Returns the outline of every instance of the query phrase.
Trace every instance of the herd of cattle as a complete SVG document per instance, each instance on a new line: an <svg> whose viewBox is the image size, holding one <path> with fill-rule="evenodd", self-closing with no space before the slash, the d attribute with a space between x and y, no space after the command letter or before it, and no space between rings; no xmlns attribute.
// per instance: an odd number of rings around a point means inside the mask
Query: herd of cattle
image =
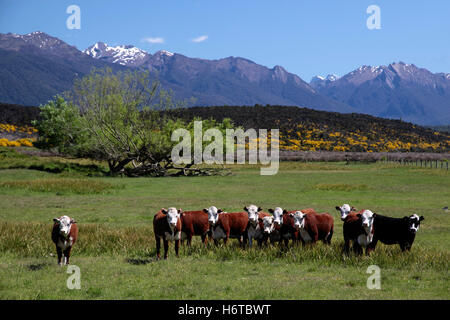
<svg viewBox="0 0 450 320"><path fill-rule="evenodd" d="M229 238L237 238L244 249L247 244L251 247L254 239L260 246L268 242L288 245L291 239L294 243L311 244L321 241L330 245L334 230L334 218L328 213L318 213L312 208L290 211L277 207L266 212L253 204L248 207L244 207L244 211L228 213L214 206L200 211L185 211L171 207L167 209L162 209L154 216L153 227L156 243L157 258L160 259L161 239L164 246L164 260L168 257L169 240L174 242L176 255L178 256L180 241L186 240L190 247L193 236L200 236L206 247L208 238L217 244L222 238L225 246ZM362 254L364 248L367 254L374 250L378 241L388 245L399 244L402 251L410 250L421 222L425 218L415 214L401 218L394 218L380 215L368 210L357 210L347 204L335 207L340 213L343 222L344 252L349 254L351 241L356 254ZM78 237L78 229L75 221L66 215L55 219L52 231L52 239L56 246L59 265L68 264L72 247Z"/></svg>

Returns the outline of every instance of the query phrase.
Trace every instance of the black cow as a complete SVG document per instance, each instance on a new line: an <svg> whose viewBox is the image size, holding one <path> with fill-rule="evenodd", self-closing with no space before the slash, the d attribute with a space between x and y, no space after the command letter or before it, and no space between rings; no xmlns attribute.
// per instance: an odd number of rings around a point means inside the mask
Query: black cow
<svg viewBox="0 0 450 320"><path fill-rule="evenodd" d="M395 218L384 216L374 213L373 229L374 233L372 241L367 248L370 250L374 250L378 241L388 245L399 244L402 251L410 250L414 241L416 233L419 229L420 223L425 217L414 214L408 217L406 216L402 218Z"/></svg>

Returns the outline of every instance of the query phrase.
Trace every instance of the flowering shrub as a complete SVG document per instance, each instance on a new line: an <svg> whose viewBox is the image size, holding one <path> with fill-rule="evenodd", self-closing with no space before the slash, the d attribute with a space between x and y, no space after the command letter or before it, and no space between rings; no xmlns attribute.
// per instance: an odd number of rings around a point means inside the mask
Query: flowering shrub
<svg viewBox="0 0 450 320"><path fill-rule="evenodd" d="M10 124L6 124L0 123L0 146L7 147L17 147L24 146L29 147L33 146L33 143L36 139L37 130L35 128L28 126L18 126ZM10 138L12 137L16 138L13 140Z"/></svg>

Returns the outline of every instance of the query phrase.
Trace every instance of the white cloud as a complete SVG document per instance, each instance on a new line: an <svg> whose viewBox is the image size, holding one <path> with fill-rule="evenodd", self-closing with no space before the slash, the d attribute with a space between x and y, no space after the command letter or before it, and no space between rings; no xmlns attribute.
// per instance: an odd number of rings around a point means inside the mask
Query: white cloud
<svg viewBox="0 0 450 320"><path fill-rule="evenodd" d="M192 42L198 43L201 42L206 41L204 40L208 39L208 36L207 35L204 35L197 37L193 39L192 38Z"/></svg>
<svg viewBox="0 0 450 320"><path fill-rule="evenodd" d="M160 37L149 37L141 39L141 42L144 42L152 44L157 43L164 43L164 38Z"/></svg>

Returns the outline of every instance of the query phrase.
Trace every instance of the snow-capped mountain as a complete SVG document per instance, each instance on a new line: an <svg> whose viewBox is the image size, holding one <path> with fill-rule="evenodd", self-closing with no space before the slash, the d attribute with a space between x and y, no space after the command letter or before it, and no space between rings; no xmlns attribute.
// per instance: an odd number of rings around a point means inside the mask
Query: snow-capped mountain
<svg viewBox="0 0 450 320"><path fill-rule="evenodd" d="M334 81L311 82L312 86L321 93L351 106L360 112L382 117L399 118L413 122L423 124L450 123L450 76L446 73L432 73L426 69L402 62L396 62L385 66L362 66L355 70Z"/></svg>
<svg viewBox="0 0 450 320"><path fill-rule="evenodd" d="M102 42L97 42L97 43L89 47L82 52L96 59L99 59L113 63L115 63L126 66L131 66L136 67L142 65L151 55L145 51L134 46L130 45L109 46Z"/></svg>
<svg viewBox="0 0 450 320"><path fill-rule="evenodd" d="M328 82L332 82L337 80L340 77L334 74L329 74L325 77L320 76L318 75L311 78L310 84L313 88L317 89L323 86Z"/></svg>
<svg viewBox="0 0 450 320"><path fill-rule="evenodd" d="M434 73L414 65L401 62L390 64L386 66L362 66L341 77L334 75L314 77L309 84L280 66L270 68L241 57L230 57L214 60L192 58L163 50L151 54L133 46L112 46L99 42L88 48L83 52L59 39L42 32L33 32L25 35L11 34L0 34L0 102L28 105L37 105L45 103L55 95L72 88L74 78L79 78L89 73L93 67L100 68L108 67L116 71L124 71L132 67L150 71L150 75L158 78L164 88L173 90L176 99L185 99L196 98L195 105L252 105L256 104L293 105L321 110L344 112L355 112L390 118L399 118L420 124L433 125L450 123L450 73Z"/></svg>

